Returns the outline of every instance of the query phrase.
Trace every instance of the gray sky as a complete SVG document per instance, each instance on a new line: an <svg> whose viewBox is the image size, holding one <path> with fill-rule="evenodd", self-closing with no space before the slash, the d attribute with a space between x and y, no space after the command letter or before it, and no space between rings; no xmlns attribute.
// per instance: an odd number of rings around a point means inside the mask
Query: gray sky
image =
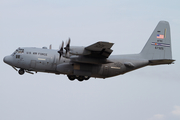
<svg viewBox="0 0 180 120"><path fill-rule="evenodd" d="M1 69L0 90L0 120L64 120L144 120L180 120L180 77L179 70L180 62L179 49L180 39L179 35L180 29L180 0L174 0L169 1L159 0L128 0L124 1L120 0L92 0L90 1L70 0L0 0L0 39L1 43L0 52L0 65ZM58 75L43 73L38 73L34 75L28 74L21 76L14 70L3 62L3 57L11 54L17 47L40 47L52 45L53 49L58 49L62 41L71 38L71 45L87 46L100 40L107 41L115 43L112 49L114 50L112 54L122 54L139 53L147 41L152 32L160 20L164 20L169 21L171 28L173 58L177 61L172 65L150 66L122 75L106 79L96 79L92 78L88 81L81 82L75 81L69 81L65 75Z"/></svg>

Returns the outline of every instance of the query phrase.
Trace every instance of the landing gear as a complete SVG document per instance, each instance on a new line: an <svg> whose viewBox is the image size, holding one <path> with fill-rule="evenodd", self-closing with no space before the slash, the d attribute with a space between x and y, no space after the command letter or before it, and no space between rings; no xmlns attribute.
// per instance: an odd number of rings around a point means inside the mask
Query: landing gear
<svg viewBox="0 0 180 120"><path fill-rule="evenodd" d="M19 69L18 73L21 75L23 75L25 71L23 70L25 69L20 68L22 69Z"/></svg>
<svg viewBox="0 0 180 120"><path fill-rule="evenodd" d="M76 78L80 81L83 81L84 80L84 76L79 76Z"/></svg>
<svg viewBox="0 0 180 120"><path fill-rule="evenodd" d="M79 76L71 75L67 75L68 78L70 78L68 79L72 81L76 79L81 82L81 81L86 80L87 80L91 77L87 76Z"/></svg>
<svg viewBox="0 0 180 120"><path fill-rule="evenodd" d="M91 77L88 76L84 76L84 80L87 80Z"/></svg>
<svg viewBox="0 0 180 120"><path fill-rule="evenodd" d="M74 75L67 75L70 81L71 80L72 81L76 79L76 76Z"/></svg>

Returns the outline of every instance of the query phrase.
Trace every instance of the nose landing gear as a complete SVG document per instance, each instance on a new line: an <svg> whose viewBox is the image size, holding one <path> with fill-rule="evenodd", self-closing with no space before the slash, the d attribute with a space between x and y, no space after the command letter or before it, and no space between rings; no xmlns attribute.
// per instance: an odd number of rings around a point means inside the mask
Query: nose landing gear
<svg viewBox="0 0 180 120"><path fill-rule="evenodd" d="M25 71L23 70L25 69L20 68L22 69L19 69L18 73L21 75L23 75Z"/></svg>

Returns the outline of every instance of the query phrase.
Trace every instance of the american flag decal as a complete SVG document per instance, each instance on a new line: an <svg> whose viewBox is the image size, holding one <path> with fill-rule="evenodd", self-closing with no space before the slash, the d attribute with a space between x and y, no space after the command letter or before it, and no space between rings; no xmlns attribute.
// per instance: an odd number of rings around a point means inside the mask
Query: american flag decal
<svg viewBox="0 0 180 120"><path fill-rule="evenodd" d="M152 42L151 45L158 46L166 47L170 47L170 44L160 43Z"/></svg>
<svg viewBox="0 0 180 120"><path fill-rule="evenodd" d="M158 34L157 33L157 38L160 39L164 39L164 35Z"/></svg>

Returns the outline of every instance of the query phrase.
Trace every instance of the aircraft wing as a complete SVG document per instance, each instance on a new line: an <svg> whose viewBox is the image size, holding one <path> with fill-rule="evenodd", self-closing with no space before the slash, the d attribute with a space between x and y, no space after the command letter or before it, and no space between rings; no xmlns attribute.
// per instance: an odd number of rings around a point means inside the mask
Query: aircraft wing
<svg viewBox="0 0 180 120"><path fill-rule="evenodd" d="M97 42L89 46L85 47L85 50L90 51L90 54L84 56L87 56L95 58L108 58L110 54L111 54L113 50L110 48L112 47L114 43L104 42Z"/></svg>

